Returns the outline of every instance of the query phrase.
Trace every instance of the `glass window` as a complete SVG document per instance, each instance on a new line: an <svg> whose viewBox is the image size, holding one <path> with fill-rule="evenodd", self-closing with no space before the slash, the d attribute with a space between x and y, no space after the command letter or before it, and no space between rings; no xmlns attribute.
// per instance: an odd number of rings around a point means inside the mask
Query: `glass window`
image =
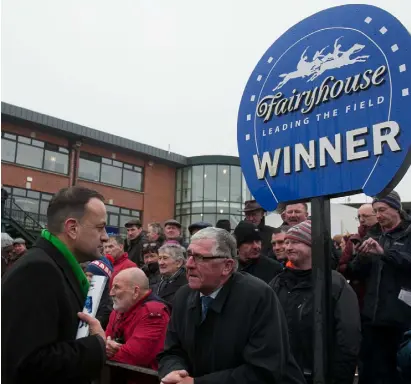
<svg viewBox="0 0 411 384"><path fill-rule="evenodd" d="M17 148L17 152L16 163L29 166L31 167L42 168L43 162L43 158L44 150L40 148L24 144L18 143Z"/></svg>
<svg viewBox="0 0 411 384"><path fill-rule="evenodd" d="M44 142L36 140L33 139L31 143L34 146L36 146L44 148L45 144Z"/></svg>
<svg viewBox="0 0 411 384"><path fill-rule="evenodd" d="M231 228L234 229L239 223L242 219L242 217L237 215L230 215Z"/></svg>
<svg viewBox="0 0 411 384"><path fill-rule="evenodd" d="M112 164L112 160L111 159L103 158L102 159L102 163L111 165Z"/></svg>
<svg viewBox="0 0 411 384"><path fill-rule="evenodd" d="M190 224L203 221L203 216L200 214L193 214L195 215L191 215L191 222Z"/></svg>
<svg viewBox="0 0 411 384"><path fill-rule="evenodd" d="M38 213L39 211L39 200L37 200L25 197L14 197L14 200L17 205L19 205L20 208L26 212L33 213Z"/></svg>
<svg viewBox="0 0 411 384"><path fill-rule="evenodd" d="M140 212L135 210L134 210L131 212L133 216L138 217L140 217Z"/></svg>
<svg viewBox="0 0 411 384"><path fill-rule="evenodd" d="M204 175L204 200L207 201L207 200L211 200L215 201L216 199L217 185L217 166L215 165L207 165L205 166Z"/></svg>
<svg viewBox="0 0 411 384"><path fill-rule="evenodd" d="M15 161L16 147L16 143L12 141L8 140L2 139L1 144L1 159L7 161L13 162Z"/></svg>
<svg viewBox="0 0 411 384"><path fill-rule="evenodd" d="M20 136L18 136L18 141L22 143L29 144L31 143L31 139L26 137Z"/></svg>
<svg viewBox="0 0 411 384"><path fill-rule="evenodd" d="M217 200L222 201L229 201L230 195L229 196L230 178L230 171L229 173L230 168L229 166L221 165L219 165L217 171ZM240 190L241 186L241 182L238 187Z"/></svg>
<svg viewBox="0 0 411 384"><path fill-rule="evenodd" d="M106 204L106 208L107 212L119 213L120 212L120 208L115 206L107 205Z"/></svg>
<svg viewBox="0 0 411 384"><path fill-rule="evenodd" d="M216 202L204 202L204 213L216 213L217 207L217 206Z"/></svg>
<svg viewBox="0 0 411 384"><path fill-rule="evenodd" d="M142 174L137 172L132 171L125 169L123 169L123 187L135 190L141 191L142 189Z"/></svg>
<svg viewBox="0 0 411 384"><path fill-rule="evenodd" d="M185 168L183 169L182 194L182 201L184 202L191 201L191 168Z"/></svg>
<svg viewBox="0 0 411 384"><path fill-rule="evenodd" d="M121 212L122 214L131 215L130 210L125 208L121 208Z"/></svg>
<svg viewBox="0 0 411 384"><path fill-rule="evenodd" d="M45 215L47 214L47 211L49 203L48 201L41 201L40 204L40 214Z"/></svg>
<svg viewBox="0 0 411 384"><path fill-rule="evenodd" d="M108 225L118 227L119 225L119 217L118 215L110 214L109 213L108 220Z"/></svg>
<svg viewBox="0 0 411 384"><path fill-rule="evenodd" d="M79 167L79 177L82 178L94 181L99 181L100 171L100 163L99 163L89 160L82 158L80 158Z"/></svg>
<svg viewBox="0 0 411 384"><path fill-rule="evenodd" d="M181 206L182 205L178 204L176 206L176 213L175 211L176 216L181 214Z"/></svg>
<svg viewBox="0 0 411 384"><path fill-rule="evenodd" d="M66 174L68 173L69 159L68 155L59 152L55 152L47 150L45 150L44 167L44 169L55 172Z"/></svg>
<svg viewBox="0 0 411 384"><path fill-rule="evenodd" d="M123 163L118 161L113 160L113 165L118 167L122 167L123 165Z"/></svg>
<svg viewBox="0 0 411 384"><path fill-rule="evenodd" d="M35 191L28 190L27 193L27 197L33 198L40 199L40 193Z"/></svg>
<svg viewBox="0 0 411 384"><path fill-rule="evenodd" d="M26 196L26 190L24 189L17 188L13 188L13 195L22 196Z"/></svg>
<svg viewBox="0 0 411 384"><path fill-rule="evenodd" d="M204 167L202 166L196 166L192 167L192 175L193 179L192 188L192 201L202 201L203 199L203 194L204 172Z"/></svg>
<svg viewBox="0 0 411 384"><path fill-rule="evenodd" d="M240 167L236 166L231 166L230 169L230 201L234 202L238 202L241 203L242 176L241 169Z"/></svg>
<svg viewBox="0 0 411 384"><path fill-rule="evenodd" d="M121 186L122 174L122 170L119 168L110 165L102 164L101 167L101 182L118 186Z"/></svg>
<svg viewBox="0 0 411 384"><path fill-rule="evenodd" d="M193 203L192 204L192 213L203 213L203 202L195 202Z"/></svg>
<svg viewBox="0 0 411 384"><path fill-rule="evenodd" d="M15 140L17 139L16 135L11 134L7 133L4 133L4 138L6 138L10 139Z"/></svg>
<svg viewBox="0 0 411 384"><path fill-rule="evenodd" d="M190 214L191 212L190 203L186 203L181 205L181 214Z"/></svg>
<svg viewBox="0 0 411 384"><path fill-rule="evenodd" d="M189 237L189 233L188 228L191 223L190 224L191 216L189 215L185 215L181 217L181 219L180 223L182 224L183 230L183 234L182 234L184 238L188 238Z"/></svg>
<svg viewBox="0 0 411 384"><path fill-rule="evenodd" d="M124 164L124 168L132 170L133 168L133 166L128 164Z"/></svg>
<svg viewBox="0 0 411 384"><path fill-rule="evenodd" d="M229 206L229 202L218 202L217 204L217 208L216 212L219 214L223 214L228 215L230 211Z"/></svg>
<svg viewBox="0 0 411 384"><path fill-rule="evenodd" d="M138 166L134 166L134 170L141 173L143 172L143 168Z"/></svg>
<svg viewBox="0 0 411 384"><path fill-rule="evenodd" d="M230 203L230 213L233 214L240 214L242 207L241 203Z"/></svg>
<svg viewBox="0 0 411 384"><path fill-rule="evenodd" d="M68 154L69 152L69 150L67 148L59 147L59 152Z"/></svg>
<svg viewBox="0 0 411 384"><path fill-rule="evenodd" d="M203 221L207 222L213 225L213 227L216 223L216 215L214 214L204 214L203 217Z"/></svg>
<svg viewBox="0 0 411 384"><path fill-rule="evenodd" d="M178 205L181 201L181 189L182 173L182 169L180 168L181 169L177 169L176 184L176 202Z"/></svg>
<svg viewBox="0 0 411 384"><path fill-rule="evenodd" d="M49 194L47 194L43 193L42 196L42 200L45 200L50 201L53 195Z"/></svg>

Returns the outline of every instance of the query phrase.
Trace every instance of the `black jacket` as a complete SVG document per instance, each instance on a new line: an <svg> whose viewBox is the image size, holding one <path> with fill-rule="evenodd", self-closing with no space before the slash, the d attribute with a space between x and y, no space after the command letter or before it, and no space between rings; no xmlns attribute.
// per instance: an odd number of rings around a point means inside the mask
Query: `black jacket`
<svg viewBox="0 0 411 384"><path fill-rule="evenodd" d="M8 270L2 279L2 382L9 384L42 383L80 384L87 383L98 377L106 359L105 344L101 336L91 336L76 340L76 336L79 323L77 313L83 310L85 299L78 282L70 266L62 254L47 240L40 238L33 247Z"/></svg>
<svg viewBox="0 0 411 384"><path fill-rule="evenodd" d="M105 330L108 324L110 315L113 309L113 303L112 299L109 294L110 290L109 285L109 280L107 280L104 290L102 294L101 300L96 314L96 318L99 320L102 327Z"/></svg>
<svg viewBox="0 0 411 384"><path fill-rule="evenodd" d="M167 333L164 352L158 354L160 378L175 370L186 369L194 379L196 384L276 384L296 384L305 383L303 376L290 352L287 327L283 312L276 296L267 284L249 275L234 273L220 291L208 310L206 319L201 323L201 305L199 292L193 290L187 285L179 289L175 297L172 314Z"/></svg>
<svg viewBox="0 0 411 384"><path fill-rule="evenodd" d="M288 325L291 349L294 356L301 369L310 374L313 370L313 358L314 354L313 343L313 303L314 297L311 271L298 271L287 268L269 284L277 294L286 316ZM334 354L332 358L332 383L349 384L353 383L361 339L360 320L358 302L356 295L344 278L337 271L332 271L332 302L333 324L332 330L334 337Z"/></svg>
<svg viewBox="0 0 411 384"><path fill-rule="evenodd" d="M246 272L264 281L264 282L268 283L279 273L283 270L283 267L278 261L270 259L262 254L258 259L253 260L251 263L243 264L239 263L239 270L242 272Z"/></svg>
<svg viewBox="0 0 411 384"><path fill-rule="evenodd" d="M161 280L161 275L160 275L158 263L152 263L150 264L146 264L141 268L142 270L146 275L149 280L149 288L155 293L156 293Z"/></svg>
<svg viewBox="0 0 411 384"><path fill-rule="evenodd" d="M157 290L157 295L162 299L172 305L174 300L175 295L179 288L187 284L186 272L183 266L176 274L176 276L169 279L162 279L159 284Z"/></svg>
<svg viewBox="0 0 411 384"><path fill-rule="evenodd" d="M351 278L362 279L365 281L366 285L362 315L364 323L380 326L392 326L404 329L408 329L411 322L411 308L397 297L402 289L411 290L411 221L405 219L397 228L390 232L386 233L381 233L377 240L384 250L384 255L360 254L356 256L350 265Z"/></svg>
<svg viewBox="0 0 411 384"><path fill-rule="evenodd" d="M265 224L264 220L262 220L258 226L262 240L262 254L267 255L269 254L270 250L272 250L272 243L271 245L272 238L272 234L277 230L273 227L266 225Z"/></svg>
<svg viewBox="0 0 411 384"><path fill-rule="evenodd" d="M135 263L140 268L144 265L144 261L142 253L142 245L144 241L144 233L142 232L138 237L132 240L125 239L124 244L124 251L128 253L128 255L129 259Z"/></svg>

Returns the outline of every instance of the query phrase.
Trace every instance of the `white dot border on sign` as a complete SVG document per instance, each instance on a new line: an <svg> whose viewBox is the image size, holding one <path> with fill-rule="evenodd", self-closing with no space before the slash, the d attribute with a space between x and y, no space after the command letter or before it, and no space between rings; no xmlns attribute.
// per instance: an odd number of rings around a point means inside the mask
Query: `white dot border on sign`
<svg viewBox="0 0 411 384"><path fill-rule="evenodd" d="M403 89L402 90L402 94L403 98L405 96L409 96L409 88L405 88Z"/></svg>

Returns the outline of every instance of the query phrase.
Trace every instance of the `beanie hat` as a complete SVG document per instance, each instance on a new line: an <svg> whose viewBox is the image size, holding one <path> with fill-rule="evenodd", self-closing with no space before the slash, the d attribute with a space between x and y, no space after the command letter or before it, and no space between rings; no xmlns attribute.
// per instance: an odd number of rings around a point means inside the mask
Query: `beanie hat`
<svg viewBox="0 0 411 384"><path fill-rule="evenodd" d="M13 240L9 234L7 233L1 233L1 247L2 249L13 245Z"/></svg>
<svg viewBox="0 0 411 384"><path fill-rule="evenodd" d="M393 190L388 194L384 197L380 198L376 197L373 200L372 204L379 202L384 203L397 210L400 211L402 210L401 198L397 192Z"/></svg>
<svg viewBox="0 0 411 384"><path fill-rule="evenodd" d="M106 277L111 278L111 276L113 271L113 267L110 261L105 257L101 257L100 259L90 262L86 269L86 272L92 273L94 275L102 276Z"/></svg>
<svg viewBox="0 0 411 384"><path fill-rule="evenodd" d="M237 226L234 231L234 235L236 239L237 243L237 245L239 248L242 244L251 242L256 241L260 241L262 240L261 236L260 231L254 224L248 222L242 221L237 225Z"/></svg>
<svg viewBox="0 0 411 384"><path fill-rule="evenodd" d="M311 246L311 220L307 220L290 228L287 232L284 239L288 239L298 241L303 243L309 246Z"/></svg>

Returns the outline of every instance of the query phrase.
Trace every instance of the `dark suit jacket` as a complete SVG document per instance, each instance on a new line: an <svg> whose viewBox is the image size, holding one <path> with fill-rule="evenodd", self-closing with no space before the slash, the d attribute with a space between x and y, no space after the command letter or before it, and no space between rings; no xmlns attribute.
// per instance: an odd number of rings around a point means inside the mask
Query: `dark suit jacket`
<svg viewBox="0 0 411 384"><path fill-rule="evenodd" d="M163 377L172 371L184 369L193 377L196 384L304 384L305 380L290 351L286 320L279 302L275 294L267 284L248 274L235 273L221 289L216 298L209 307L205 320L201 322L201 305L199 292L190 289L189 285L180 288L175 297L172 314L167 333L164 352L159 354L159 377Z"/></svg>
<svg viewBox="0 0 411 384"><path fill-rule="evenodd" d="M40 238L34 246L7 271L2 280L2 357L2 383L12 384L41 383L79 384L88 383L93 379L97 378L105 362L105 347L103 339L99 336L91 336L76 340L76 336L79 323L77 313L82 311L85 299L81 291L80 286L70 266L62 254L47 240Z"/></svg>

